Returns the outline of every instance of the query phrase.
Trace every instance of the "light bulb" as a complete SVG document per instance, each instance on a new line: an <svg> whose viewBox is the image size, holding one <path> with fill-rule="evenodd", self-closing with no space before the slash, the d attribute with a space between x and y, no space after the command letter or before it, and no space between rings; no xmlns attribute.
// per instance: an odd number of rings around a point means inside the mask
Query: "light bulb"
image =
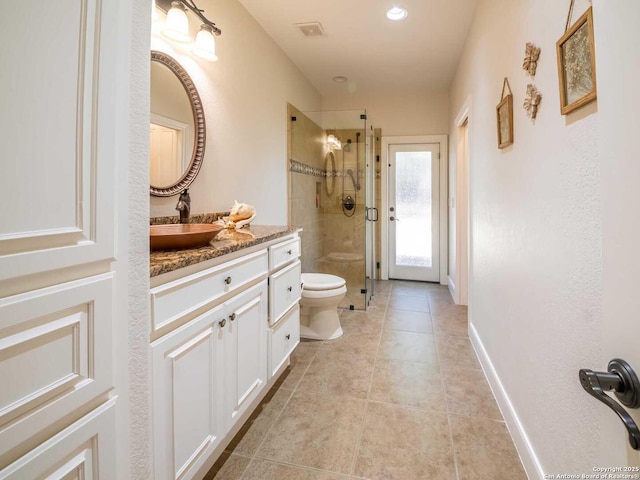
<svg viewBox="0 0 640 480"><path fill-rule="evenodd" d="M394 7L390 9L389 9L386 14L387 18L395 21L402 20L407 17L408 13L404 8L398 7Z"/></svg>
<svg viewBox="0 0 640 480"><path fill-rule="evenodd" d="M166 23L164 28L161 33L168 38L178 42L185 43L190 42L188 17L187 16L186 9L182 3L178 1L173 1L170 9L167 14Z"/></svg>
<svg viewBox="0 0 640 480"><path fill-rule="evenodd" d="M215 40L213 32L213 28L209 25L203 24L197 34L194 47L192 50L195 55L211 62L219 60L215 50Z"/></svg>

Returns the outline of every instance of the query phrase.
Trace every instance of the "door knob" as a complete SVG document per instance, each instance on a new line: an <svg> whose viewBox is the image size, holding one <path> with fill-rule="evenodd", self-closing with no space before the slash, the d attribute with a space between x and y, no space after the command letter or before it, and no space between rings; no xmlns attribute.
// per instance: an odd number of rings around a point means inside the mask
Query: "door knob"
<svg viewBox="0 0 640 480"><path fill-rule="evenodd" d="M392 212L396 211L395 210L394 207L390 207L389 211L390 210Z"/></svg>
<svg viewBox="0 0 640 480"><path fill-rule="evenodd" d="M231 284L232 280L233 279L229 276L230 277L226 277L225 280L224 280L227 285Z"/></svg>
<svg viewBox="0 0 640 480"><path fill-rule="evenodd" d="M236 313L232 313L229 317L230 320L233 321L236 319Z"/></svg>
<svg viewBox="0 0 640 480"><path fill-rule="evenodd" d="M640 450L640 431L633 419L623 407L604 392L613 391L620 402L630 408L640 408L640 381L631 366L625 361L621 359L613 359L609 363L607 372L597 372L587 369L581 369L578 374L582 386L586 392L612 409L620 418L628 432L631 447L636 450Z"/></svg>
<svg viewBox="0 0 640 480"><path fill-rule="evenodd" d="M223 328L225 327L226 323L226 319L222 319L219 323L220 327Z"/></svg>

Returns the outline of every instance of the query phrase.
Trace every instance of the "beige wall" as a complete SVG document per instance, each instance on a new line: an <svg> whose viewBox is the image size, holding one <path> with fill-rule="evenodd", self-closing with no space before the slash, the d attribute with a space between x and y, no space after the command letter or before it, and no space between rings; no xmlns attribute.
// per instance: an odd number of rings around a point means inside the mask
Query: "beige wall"
<svg viewBox="0 0 640 480"><path fill-rule="evenodd" d="M577 378L578 369L591 365L601 366L597 334L602 315L602 257L601 192L597 102L565 117L560 114L555 43L564 32L568 3L552 0L481 0L451 90L450 145L457 145L455 118L469 99L470 196L472 225L471 253L470 322L477 333L476 346L482 344L495 371L487 369L530 478L541 478L544 473L592 473L600 433L594 420L601 406L583 392ZM495 111L505 75L509 78L514 97L514 120L515 144L501 151L497 147ZM521 67L526 42L533 42L542 49L535 82L543 97L537 120L528 119L522 106L527 84L531 81ZM456 148L451 148L450 177L456 177ZM577 0L574 19L590 4L585 0ZM599 49L596 37L597 56L613 54Z"/></svg>
<svg viewBox="0 0 640 480"><path fill-rule="evenodd" d="M368 114L368 123L377 128L381 128L384 136L443 134L448 132L449 124L449 97L448 92L431 92L426 90L417 92L383 93L372 96L368 96L346 92L342 95L323 97L323 110L328 111L333 110L366 109Z"/></svg>
<svg viewBox="0 0 640 480"><path fill-rule="evenodd" d="M200 213L229 210L235 200L255 205L257 209L256 224L285 224L287 220L287 101L305 110L320 110L321 96L237 0L221 2L202 0L197 5L213 15L216 23L223 31L222 36L217 38L217 51L220 61L213 63L197 60L187 50L169 43L157 34L152 35L152 49L160 50L176 58L191 76L201 96L205 111L207 130L207 143L202 169L191 187L192 213ZM176 197L163 198L151 197L151 216L175 215ZM198 25L194 18L190 18L194 34Z"/></svg>

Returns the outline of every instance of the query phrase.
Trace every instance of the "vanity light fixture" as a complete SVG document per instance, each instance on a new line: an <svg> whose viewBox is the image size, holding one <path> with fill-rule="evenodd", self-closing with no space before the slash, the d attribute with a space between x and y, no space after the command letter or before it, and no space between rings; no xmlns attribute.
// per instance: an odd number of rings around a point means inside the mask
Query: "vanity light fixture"
<svg viewBox="0 0 640 480"><path fill-rule="evenodd" d="M162 30L162 35L174 41L182 43L188 43L191 39L189 33L189 23L186 11L186 9L180 1L173 1L170 9L167 13L166 22L164 27Z"/></svg>
<svg viewBox="0 0 640 480"><path fill-rule="evenodd" d="M403 8L396 6L394 6L386 12L386 15L388 19L396 21L402 20L406 18L408 14L407 10Z"/></svg>
<svg viewBox="0 0 640 480"><path fill-rule="evenodd" d="M199 9L194 0L175 0L171 2L171 7L167 13L166 23L161 33L166 37L172 40L183 43L187 43L191 41L191 37L189 34L189 22L186 11L190 11L198 17L202 23L201 27L197 34L194 46L192 50L195 56L211 61L218 61L215 49L215 36L221 35L221 30L211 21L204 16L204 10Z"/></svg>
<svg viewBox="0 0 640 480"><path fill-rule="evenodd" d="M327 138L327 146L332 150L337 150L341 149L341 144L340 140L338 140L336 136L332 134L329 134Z"/></svg>
<svg viewBox="0 0 640 480"><path fill-rule="evenodd" d="M197 56L206 60L213 61L217 61L218 58L215 52L215 40L212 27L206 24L202 24L200 29L196 36L196 40L192 52Z"/></svg>

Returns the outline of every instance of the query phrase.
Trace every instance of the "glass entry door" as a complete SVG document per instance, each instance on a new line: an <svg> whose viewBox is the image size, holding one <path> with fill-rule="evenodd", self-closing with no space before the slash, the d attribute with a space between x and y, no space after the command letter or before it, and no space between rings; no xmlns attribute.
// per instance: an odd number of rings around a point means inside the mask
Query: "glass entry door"
<svg viewBox="0 0 640 480"><path fill-rule="evenodd" d="M433 144L394 144L389 146L390 177L389 182L389 209L387 213L389 222L389 277L395 279L430 281L437 282L440 274L439 253L439 143Z"/></svg>

